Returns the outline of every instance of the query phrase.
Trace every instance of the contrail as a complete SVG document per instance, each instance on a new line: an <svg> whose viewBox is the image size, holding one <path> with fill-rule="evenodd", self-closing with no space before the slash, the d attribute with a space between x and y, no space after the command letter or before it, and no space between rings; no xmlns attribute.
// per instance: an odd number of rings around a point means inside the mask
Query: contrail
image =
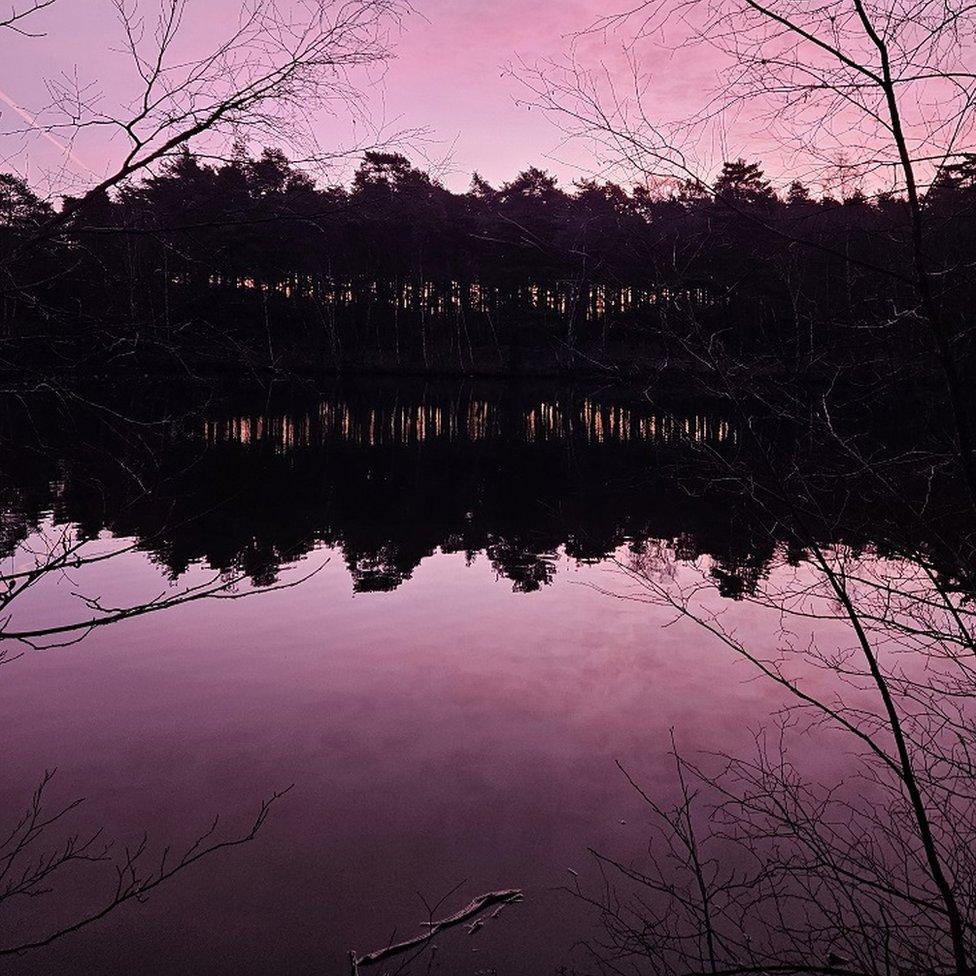
<svg viewBox="0 0 976 976"><path fill-rule="evenodd" d="M0 88L0 100L8 106L53 146L57 148L64 156L78 167L98 178L98 174L74 153L69 146L57 138L38 124L37 119L21 107Z"/></svg>

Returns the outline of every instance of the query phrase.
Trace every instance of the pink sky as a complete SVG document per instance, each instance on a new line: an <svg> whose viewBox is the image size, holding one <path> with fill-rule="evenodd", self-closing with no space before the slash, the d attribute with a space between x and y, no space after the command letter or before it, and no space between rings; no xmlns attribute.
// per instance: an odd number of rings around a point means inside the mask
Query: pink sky
<svg viewBox="0 0 976 976"><path fill-rule="evenodd" d="M503 70L517 55L529 60L557 56L567 49L572 33L589 25L600 15L618 9L620 0L500 0L488 5L479 0L415 0L416 15L410 18L397 44L397 56L373 94L373 116L386 119L390 129L424 127L430 132L421 149L433 162L451 156L444 177L450 187L465 188L473 169L498 184L529 164L555 169L566 182L578 174L589 158L583 146L563 146L561 134L540 115L517 103L519 83ZM31 26L46 33L40 39L3 35L0 75L0 129L0 165L56 190L77 187L101 172L118 157L122 143L109 143L101 133L87 133L76 139L70 159L48 139L24 139L8 134L47 105L46 80L76 73L83 83L93 82L108 104L127 88L118 27L109 0L59 0L54 7L38 16ZM197 0L193 24L205 44L202 28L238 11L240 0ZM588 40L586 54L594 60L619 58L619 41ZM324 119L317 133L324 144L350 138L347 123ZM672 95L680 100L689 79L673 78ZM146 11L154 8L153 0L143 0Z"/></svg>
<svg viewBox="0 0 976 976"><path fill-rule="evenodd" d="M530 164L554 170L565 183L594 169L588 146L577 142L567 145L561 133L540 113L517 102L524 90L504 67L519 57L527 62L559 57L569 49L574 34L628 5L624 0L469 0L414 0L416 14L408 18L396 45L396 58L370 89L370 118L386 122L387 131L424 128L428 136L399 146L420 164L433 166L451 189L465 189L475 169L496 186ZM43 192L80 191L119 160L124 147L117 135L111 142L105 130L86 130L72 143L70 155L51 138L10 134L43 110L48 102L47 81L71 76L101 95L107 108L135 89L130 61L120 50L122 38L110 0L58 0L31 23L44 37L0 36L0 168L16 171ZM641 70L653 79L645 104L655 121L684 117L703 105L709 90L722 85L721 57L708 49L674 50L674 35L640 43ZM775 182L788 183L792 175L803 175L773 144L767 131L743 118L729 121L736 134L730 144L716 137L695 147L700 174L715 174L723 159L744 155L762 160ZM228 32L241 8L241 0L188 0L183 44L194 54L209 49ZM576 41L580 60L590 68L605 63L621 78L623 36L590 35ZM322 147L348 146L353 140L349 119L322 117L315 130ZM139 9L149 14L158 8L159 0L138 0ZM349 178L349 164L330 173L333 180Z"/></svg>

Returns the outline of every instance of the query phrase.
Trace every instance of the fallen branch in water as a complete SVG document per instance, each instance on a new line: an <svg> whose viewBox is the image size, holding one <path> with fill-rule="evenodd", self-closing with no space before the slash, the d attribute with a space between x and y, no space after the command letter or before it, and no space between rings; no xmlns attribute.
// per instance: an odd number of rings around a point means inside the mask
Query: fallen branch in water
<svg viewBox="0 0 976 976"><path fill-rule="evenodd" d="M479 896L458 912L444 919L427 923L429 931L412 939L392 945L380 950L360 956L354 950L349 953L351 976L358 976L361 968L425 946L440 932L474 919L490 908L496 906L502 907L520 902L523 896L520 889L511 889L492 892Z"/></svg>

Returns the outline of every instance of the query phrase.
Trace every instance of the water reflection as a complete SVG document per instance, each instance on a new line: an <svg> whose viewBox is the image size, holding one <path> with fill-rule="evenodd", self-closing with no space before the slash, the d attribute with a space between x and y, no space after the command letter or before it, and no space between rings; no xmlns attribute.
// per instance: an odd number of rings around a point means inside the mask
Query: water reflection
<svg viewBox="0 0 976 976"><path fill-rule="evenodd" d="M748 593L767 570L778 543L792 543L775 516L743 498L743 481L717 476L715 461L741 460L748 449L739 425L719 401L648 395L644 390L361 383L346 382L325 393L195 391L199 405L179 412L172 404L188 402L186 390L123 390L109 407L64 402L10 404L2 422L7 462L0 482L3 550L7 553L50 513L56 523L76 525L84 538L105 530L136 540L176 577L200 560L221 571L246 573L259 585L274 582L281 566L324 544L342 553L355 593L399 588L434 552L463 553L469 563L484 554L498 576L518 591L531 592L553 581L557 553L579 564L603 559L624 545L636 552L648 540L664 540L683 561L709 554L724 596ZM845 510L844 530L855 545L882 544L882 515L869 481L832 498L838 481L824 478L827 491L816 512L824 541L835 541L840 528L831 511ZM819 475L827 455L800 430L786 428L770 440L785 469L813 456Z"/></svg>
<svg viewBox="0 0 976 976"><path fill-rule="evenodd" d="M96 567L90 591L119 602L158 592L160 568L191 583L207 573L197 562L267 581L314 546L333 559L309 585L246 601L199 604L101 629L76 653L29 656L0 682L0 703L19 738L0 777L2 796L19 796L46 763L64 763L102 803L96 814L118 833L147 825L156 836L176 835L204 811L242 808L258 795L295 780L300 795L264 848L110 928L56 948L49 971L129 972L155 958L159 974L226 969L254 976L266 969L269 945L284 972L341 972L347 948L380 945L396 925L413 923L417 889L436 897L467 876L477 892L517 883L529 892L525 907L479 957L480 945L462 942L465 958L444 972L553 973L588 921L552 895L586 844L641 853L646 839L640 812L612 765L617 757L661 780L657 754L671 726L682 727L692 747L740 749L751 737L747 725L782 706L779 694L749 677L670 608L606 599L621 583L619 564L696 589L709 573L727 598L765 586L809 588L801 553L783 544L782 527L743 498L743 481L716 477L715 460L741 461L744 430L713 401L645 396L644 391L343 384L324 394L219 392L177 412L187 394L148 387L121 393L111 404L76 401L10 405L0 421L7 462L0 483L4 554L40 527L75 526L84 538L108 530L142 547ZM870 486L851 480L825 487L817 533L880 546L885 523ZM782 649L782 619L775 609L719 599L708 580L706 604L768 655ZM770 444L793 462L830 463L806 433L785 430ZM61 613L70 593L52 584L32 608ZM819 636L836 640L829 621L817 622Z"/></svg>
<svg viewBox="0 0 976 976"><path fill-rule="evenodd" d="M77 440L78 411L72 423L48 419L45 450L23 447L24 463L8 469L5 494L7 549L32 529L45 511L93 536L103 529L137 539L176 575L200 559L219 569L248 572L258 584L272 582L280 565L323 543L342 551L356 592L394 589L409 579L420 562L435 552L464 552L469 562L484 552L498 575L520 591L532 591L552 581L557 551L581 562L601 559L624 544L652 537L679 539L682 553L712 552L730 576L757 561L723 526L725 509L698 505L669 475L674 465L699 449L734 451L738 434L727 416L699 405L653 406L639 394L562 392L546 396L509 390L493 396L469 386L438 391L422 386L338 390L325 397L289 397L241 410L240 397L207 406L202 415L142 426L120 438L117 427L95 414L86 418L85 442ZM12 450L29 442L30 425L8 418ZM64 434L60 443L50 444L51 431Z"/></svg>
<svg viewBox="0 0 976 976"><path fill-rule="evenodd" d="M333 442L374 447L384 445L406 446L444 439L451 443L513 438L527 444L581 440L589 444L675 444L735 444L738 436L727 419L704 413L665 413L583 398L580 403L540 402L521 409L512 417L500 403L472 397L464 402L436 403L396 403L382 407L357 405L340 399L323 401L302 415L240 415L227 418L205 418L202 435L208 445L270 443L278 453Z"/></svg>

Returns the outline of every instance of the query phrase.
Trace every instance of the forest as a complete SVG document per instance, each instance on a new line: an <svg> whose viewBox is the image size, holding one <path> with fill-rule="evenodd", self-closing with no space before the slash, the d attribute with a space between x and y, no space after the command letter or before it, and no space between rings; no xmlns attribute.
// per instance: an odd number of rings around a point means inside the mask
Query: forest
<svg viewBox="0 0 976 976"><path fill-rule="evenodd" d="M159 169L114 191L65 198L57 209L14 175L0 176L0 273L2 277L2 369L14 375L31 371L186 368L299 372L349 369L469 374L598 371L638 374L673 363L692 368L702 346L730 351L755 370L794 373L857 365L911 366L924 356L930 339L917 311L912 275L912 215L904 196L853 189L844 199L815 195L798 179L778 194L758 162L727 161L713 184L632 185L580 179L566 189L546 170L530 167L497 188L474 173L467 193L455 193L399 153L365 152L350 185L321 185L277 148L252 154L240 143L228 159L207 158L184 148ZM939 310L965 365L966 314L975 296L967 254L973 252L976 155L965 155L940 168L922 200L926 255Z"/></svg>

